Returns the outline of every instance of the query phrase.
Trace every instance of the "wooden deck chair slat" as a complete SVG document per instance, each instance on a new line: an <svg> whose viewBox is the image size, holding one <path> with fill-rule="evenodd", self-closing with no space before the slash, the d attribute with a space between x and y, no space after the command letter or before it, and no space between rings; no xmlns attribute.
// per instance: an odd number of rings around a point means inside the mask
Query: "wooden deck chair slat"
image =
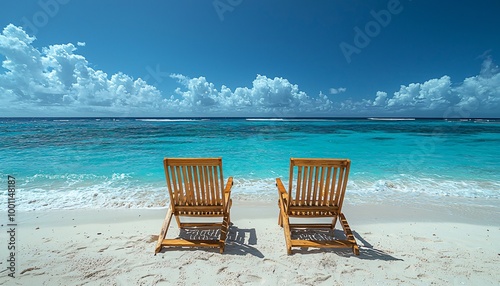
<svg viewBox="0 0 500 286"><path fill-rule="evenodd" d="M209 166L203 166L204 177L205 187L205 192L204 205L209 205L211 204L210 199L210 186L209 181L210 177L209 170Z"/></svg>
<svg viewBox="0 0 500 286"><path fill-rule="evenodd" d="M341 194L338 201L338 205L340 208L342 207L345 195L345 192L347 187L349 172L350 166L347 166L344 174L343 183L342 187Z"/></svg>
<svg viewBox="0 0 500 286"><path fill-rule="evenodd" d="M222 158L164 158L164 167L168 191L170 198L170 205L159 236L157 244L155 248L155 254L159 252L163 247L172 246L219 247L221 254L224 250L225 242L230 224L230 214L231 200L230 196L233 179L229 177L226 185L223 191L224 180L222 169ZM182 238L172 239L166 238L172 216L175 216L179 228L190 228L197 229L216 228L220 230L218 239L209 241ZM215 222L211 221L191 222L187 223L181 221L180 217L195 217L199 219L207 218L219 218L222 220Z"/></svg>
<svg viewBox="0 0 500 286"><path fill-rule="evenodd" d="M355 255L359 255L359 248L345 217L341 210L345 194L350 164L350 159L331 159L291 158L288 193L283 185L280 178L275 179L278 188L280 213L278 222L284 229L287 253L291 255L292 247L347 248L351 248ZM310 239L294 238L292 230L297 228L304 229L320 229L325 228L334 229L338 220L347 239L343 240L336 239L316 241L312 235ZM332 223L290 223L290 218L299 219L330 218Z"/></svg>
<svg viewBox="0 0 500 286"><path fill-rule="evenodd" d="M186 203L187 204L191 203L190 198L190 187L187 180L186 171L186 166L180 166L181 171L181 175L183 184L182 184L184 191L184 199Z"/></svg>
<svg viewBox="0 0 500 286"><path fill-rule="evenodd" d="M321 169L320 182L317 197L319 207L323 205L323 196L325 192L324 188L325 184L325 176L324 178L325 172L325 167L321 167Z"/></svg>
<svg viewBox="0 0 500 286"><path fill-rule="evenodd" d="M217 194L216 183L215 167L211 167L211 177L212 175L211 182L211 187L212 193L211 191L212 198L212 202L210 203L216 205L218 204L217 202L218 198Z"/></svg>
<svg viewBox="0 0 500 286"><path fill-rule="evenodd" d="M206 197L206 185L205 181L206 179L206 175L205 168L202 166L198 166L199 173L200 179L200 195L201 195L199 199L200 205L205 205Z"/></svg>
<svg viewBox="0 0 500 286"><path fill-rule="evenodd" d="M338 205L342 190L343 190L343 178L344 170L343 168L339 168L338 180L337 183L336 188L334 193L335 195L333 202L334 205Z"/></svg>
<svg viewBox="0 0 500 286"><path fill-rule="evenodd" d="M189 187L188 196L188 200L192 203L196 202L195 201L195 196L194 192L195 188L194 184L193 175L192 166L186 166L187 172L187 182Z"/></svg>
<svg viewBox="0 0 500 286"><path fill-rule="evenodd" d="M295 199L296 202L295 205L300 205L301 193L303 188L303 184L304 178L303 178L305 171L303 167L299 166L297 166L297 180L295 193L296 194L292 195Z"/></svg>
<svg viewBox="0 0 500 286"><path fill-rule="evenodd" d="M172 190L174 194L174 199L175 204L178 204L180 202L179 195L180 197L178 182L175 170L175 167L170 167L171 171L171 177L173 188Z"/></svg>
<svg viewBox="0 0 500 286"><path fill-rule="evenodd" d="M314 175L314 171L315 167L314 166L309 168L308 178L307 191L305 194L304 205L311 205L311 194L313 182L312 182Z"/></svg>
<svg viewBox="0 0 500 286"><path fill-rule="evenodd" d="M211 200L211 194L210 175L210 166L204 166L205 176L205 180L206 188L205 193L206 191L205 203L206 205L210 205L212 203Z"/></svg>
<svg viewBox="0 0 500 286"><path fill-rule="evenodd" d="M222 201L223 199L221 187L219 181L218 173L218 169L216 168L214 168L214 179L215 187L214 185L215 191L215 196L216 198L215 203L219 205L222 205Z"/></svg>
<svg viewBox="0 0 500 286"><path fill-rule="evenodd" d="M334 205L335 189L337 181L338 169L337 167L334 167L333 170L332 182L331 182L329 195L329 205Z"/></svg>
<svg viewBox="0 0 500 286"><path fill-rule="evenodd" d="M194 165L193 167L192 165L193 172L194 178L193 176L195 187L195 192L192 194L195 196L194 199L194 205L198 205L200 204L201 196L201 191L200 178L198 170L198 166Z"/></svg>
<svg viewBox="0 0 500 286"><path fill-rule="evenodd" d="M293 187L294 182L295 184L294 175L294 169L293 162L292 160L289 172L289 179L288 190L288 194L290 194L293 198L293 194L292 192L294 188Z"/></svg>
<svg viewBox="0 0 500 286"><path fill-rule="evenodd" d="M325 183L325 189L323 195L323 199L322 201L323 205L327 205L330 203L328 203L330 191L331 177L333 170L333 168L331 167L327 167L327 175Z"/></svg>
<svg viewBox="0 0 500 286"><path fill-rule="evenodd" d="M178 203L181 204L185 202L184 199L184 195L182 182L182 178L180 172L180 167L178 166L176 166L174 171L175 175L176 183L177 189L176 187L176 192L178 196Z"/></svg>
<svg viewBox="0 0 500 286"><path fill-rule="evenodd" d="M215 171L215 167L211 166L209 166L210 182L210 193L211 197L210 202L211 205L217 204L217 201L216 192L217 194L215 182L216 178L214 173Z"/></svg>
<svg viewBox="0 0 500 286"><path fill-rule="evenodd" d="M206 205L210 205L212 204L211 197L211 181L210 166L204 166L205 176L206 188L205 192L206 196L205 201Z"/></svg>
<svg viewBox="0 0 500 286"><path fill-rule="evenodd" d="M191 203L189 201L188 195L189 191L188 190L188 186L185 182L186 178L184 174L185 170L184 166L180 166L179 172L180 180L180 186L182 191L184 203L187 204Z"/></svg>
<svg viewBox="0 0 500 286"><path fill-rule="evenodd" d="M170 169L170 166L165 166L165 173L167 180L167 185L171 199L170 200L172 203L175 198L174 187L174 183L172 180L171 175L171 171L166 169Z"/></svg>
<svg viewBox="0 0 500 286"><path fill-rule="evenodd" d="M295 190L291 190L290 193L290 194L294 200L295 198L295 205L299 205L300 199L300 194L302 186L301 184L302 180L302 167L298 166L297 167L297 180L295 188ZM291 167L291 172L293 172L294 167Z"/></svg>
<svg viewBox="0 0 500 286"><path fill-rule="evenodd" d="M220 186L219 181L217 168L214 168L214 185L215 199L214 204L220 205L222 200L222 191L219 186Z"/></svg>
<svg viewBox="0 0 500 286"><path fill-rule="evenodd" d="M219 166L221 161L220 158L168 158L169 165L178 166Z"/></svg>
<svg viewBox="0 0 500 286"><path fill-rule="evenodd" d="M165 168L165 172L167 184L167 186L171 200L171 204L172 202L172 201L175 197L173 191L173 187L174 189L170 176L170 171L169 173L167 169L169 168L169 167L165 165L164 168Z"/></svg>
<svg viewBox="0 0 500 286"><path fill-rule="evenodd" d="M313 191L312 195L310 199L312 202L311 206L312 205L317 206L318 204L318 200L317 196L318 190L319 180L318 182L319 176L319 174L321 167L316 167L315 170L314 180Z"/></svg>
<svg viewBox="0 0 500 286"><path fill-rule="evenodd" d="M307 191L307 186L309 182L308 177L309 172L309 168L308 166L304 166L303 169L302 187L301 186L300 196L299 205L304 205L305 192Z"/></svg>
<svg viewBox="0 0 500 286"><path fill-rule="evenodd" d="M197 184L196 191L196 205L201 205L202 201L203 187L203 173L201 167L197 165L194 165L193 167L195 171L196 175L196 186Z"/></svg>

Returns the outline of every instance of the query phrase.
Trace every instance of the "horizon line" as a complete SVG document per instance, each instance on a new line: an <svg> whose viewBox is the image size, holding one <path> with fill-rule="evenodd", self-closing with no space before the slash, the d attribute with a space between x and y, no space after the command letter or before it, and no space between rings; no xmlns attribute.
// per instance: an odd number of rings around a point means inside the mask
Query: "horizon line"
<svg viewBox="0 0 500 286"><path fill-rule="evenodd" d="M70 119L112 119L116 118L123 119L402 119L406 120L411 119L436 119L449 120L478 119L500 119L500 117L423 117L401 116L396 117L386 116L341 116L337 117L333 116L292 116L288 117L268 116L154 116L150 117L144 116L12 116L8 117L0 116L0 119L35 119L39 118Z"/></svg>

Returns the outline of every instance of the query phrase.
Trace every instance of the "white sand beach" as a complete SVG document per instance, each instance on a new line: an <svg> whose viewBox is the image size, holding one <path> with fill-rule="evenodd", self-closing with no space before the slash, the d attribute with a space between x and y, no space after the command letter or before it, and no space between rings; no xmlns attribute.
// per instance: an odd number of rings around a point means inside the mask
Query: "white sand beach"
<svg viewBox="0 0 500 286"><path fill-rule="evenodd" d="M277 224L277 202L243 202L235 200L232 209L232 225L224 254L219 254L218 249L164 249L155 257L154 247L167 209L65 210L20 212L17 216L16 251L16 278L8 277L5 246L1 246L0 284L5 285L377 285L500 285L500 280L500 219L497 201L489 207L455 204L446 207L400 206L381 204L344 205L344 211L361 249L360 256L354 256L350 250L294 249L292 256L286 254L283 231ZM177 226L173 223L168 235L178 233ZM6 235L6 224L2 228L2 238Z"/></svg>

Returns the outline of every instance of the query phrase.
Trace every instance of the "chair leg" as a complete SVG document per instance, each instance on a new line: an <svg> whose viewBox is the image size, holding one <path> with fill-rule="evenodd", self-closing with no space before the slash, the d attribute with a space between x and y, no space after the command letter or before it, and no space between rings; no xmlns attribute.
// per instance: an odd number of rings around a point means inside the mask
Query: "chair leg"
<svg viewBox="0 0 500 286"><path fill-rule="evenodd" d="M281 227L283 227L283 222L282 211L281 207L280 200L278 200L279 213L278 218L278 225Z"/></svg>
<svg viewBox="0 0 500 286"><path fill-rule="evenodd" d="M281 227L283 227L283 221L281 212L280 210L278 217L278 225Z"/></svg>
<svg viewBox="0 0 500 286"><path fill-rule="evenodd" d="M220 250L221 255L224 252L225 248L225 244L227 236L227 234L229 230L229 226L230 222L229 219L229 215L225 216L222 224L220 238L219 240Z"/></svg>
<svg viewBox="0 0 500 286"><path fill-rule="evenodd" d="M287 251L287 255L291 255L292 254L291 241L291 232L289 228L289 227L285 226L285 236Z"/></svg>
<svg viewBox="0 0 500 286"><path fill-rule="evenodd" d="M182 224L179 217L177 216L175 216L176 221L179 228L182 228Z"/></svg>
<svg viewBox="0 0 500 286"><path fill-rule="evenodd" d="M170 206L169 208L166 215L166 216L162 225L161 231L159 236L158 239L157 244L155 248L155 255L159 252L160 252L162 247L162 243L166 236L171 220L173 214L172 209Z"/></svg>
<svg viewBox="0 0 500 286"><path fill-rule="evenodd" d="M334 230L335 228L336 223L338 218L338 215L334 216L334 217L332 221L331 229Z"/></svg>
<svg viewBox="0 0 500 286"><path fill-rule="evenodd" d="M291 247L292 246L291 239L291 231L288 217L283 217L280 215L283 225L284 232L287 250L287 254L289 255L292 254Z"/></svg>
<svg viewBox="0 0 500 286"><path fill-rule="evenodd" d="M342 226L344 233L346 236L347 240L351 243L352 243L352 248L353 252L355 255L359 255L359 246L358 246L355 238L352 232L345 216L343 213L341 213L339 214L340 218L340 222Z"/></svg>
<svg viewBox="0 0 500 286"><path fill-rule="evenodd" d="M360 254L359 247L356 243L353 247L353 253L357 256L361 255Z"/></svg>
<svg viewBox="0 0 500 286"><path fill-rule="evenodd" d="M230 203L228 212L224 215L222 224L221 228L221 232L219 241L220 247L220 251L221 255L223 253L225 248L225 244L227 236L230 226L230 210L232 203L230 200L229 205Z"/></svg>

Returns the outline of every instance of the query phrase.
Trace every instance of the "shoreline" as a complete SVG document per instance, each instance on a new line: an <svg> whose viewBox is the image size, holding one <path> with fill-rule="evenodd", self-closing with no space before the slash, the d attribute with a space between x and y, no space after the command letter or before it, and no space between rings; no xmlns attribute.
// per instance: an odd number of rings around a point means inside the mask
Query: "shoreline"
<svg viewBox="0 0 500 286"><path fill-rule="evenodd" d="M160 191L126 191L118 195L114 193L100 193L100 191L82 192L74 198L76 192L72 192L68 195L62 191L45 196L42 192L34 195L29 191L19 188L16 193L16 211L23 212L82 209L95 210L109 209L113 210L122 209L148 209L165 208L168 204L169 200L166 187L163 183ZM416 205L440 207L444 206L463 205L470 207L480 206L481 208L500 209L500 198L496 196L468 196L436 194L428 194L416 192L388 191L383 190L360 192L349 187L346 199L346 205L392 204L396 207L403 205L408 206ZM266 188L259 188L254 191L242 191L240 186L233 186L232 197L234 201L249 203L256 201L266 203L274 203L277 199L277 190L270 188L270 182ZM7 211L7 204L0 204L0 213Z"/></svg>
<svg viewBox="0 0 500 286"><path fill-rule="evenodd" d="M417 197L411 195L405 196L401 195L389 202L387 197L367 196L356 194L350 194L344 201L343 211L348 217L351 212L357 217L361 217L361 224L373 220L373 211L377 218L387 222L413 221L417 219L429 221L452 222L466 222L472 224L500 224L500 199L494 198L476 198L423 196ZM125 215L116 219L123 220L127 218L132 219L131 213L145 214L161 212L166 213L167 206L159 206L157 207L121 207L77 208L17 210L16 215L20 223L30 222L37 216L53 215L55 213L104 213L103 219L116 217L116 212ZM232 194L233 204L232 213L238 213L242 216L264 216L273 217L278 215L277 196L273 194L251 196L244 194ZM252 212L251 207L261 208L265 212L258 211ZM0 208L0 212L8 213L6 208ZM168 199L164 199L164 204L168 205ZM89 215L91 220L95 216Z"/></svg>
<svg viewBox="0 0 500 286"><path fill-rule="evenodd" d="M339 284L384 283L390 285L410 284L423 285L433 284L497 285L500 281L497 267L500 263L500 216L496 207L466 206L458 204L449 206L372 204L353 205L346 203L343 209L360 246L361 256L354 256L350 250L294 249L293 255L286 255L283 231L277 224L278 208L275 201L233 201L232 223L224 254L219 254L217 249L164 249L155 257L154 248L167 208L149 209L116 209L56 210L19 212L17 218L16 278L7 277L5 257L1 257L0 283L67 285L138 285L142 283L149 285L206 285L207 281L220 285L282 285L297 284L332 285ZM177 235L178 229L174 222L169 229L169 235Z"/></svg>

